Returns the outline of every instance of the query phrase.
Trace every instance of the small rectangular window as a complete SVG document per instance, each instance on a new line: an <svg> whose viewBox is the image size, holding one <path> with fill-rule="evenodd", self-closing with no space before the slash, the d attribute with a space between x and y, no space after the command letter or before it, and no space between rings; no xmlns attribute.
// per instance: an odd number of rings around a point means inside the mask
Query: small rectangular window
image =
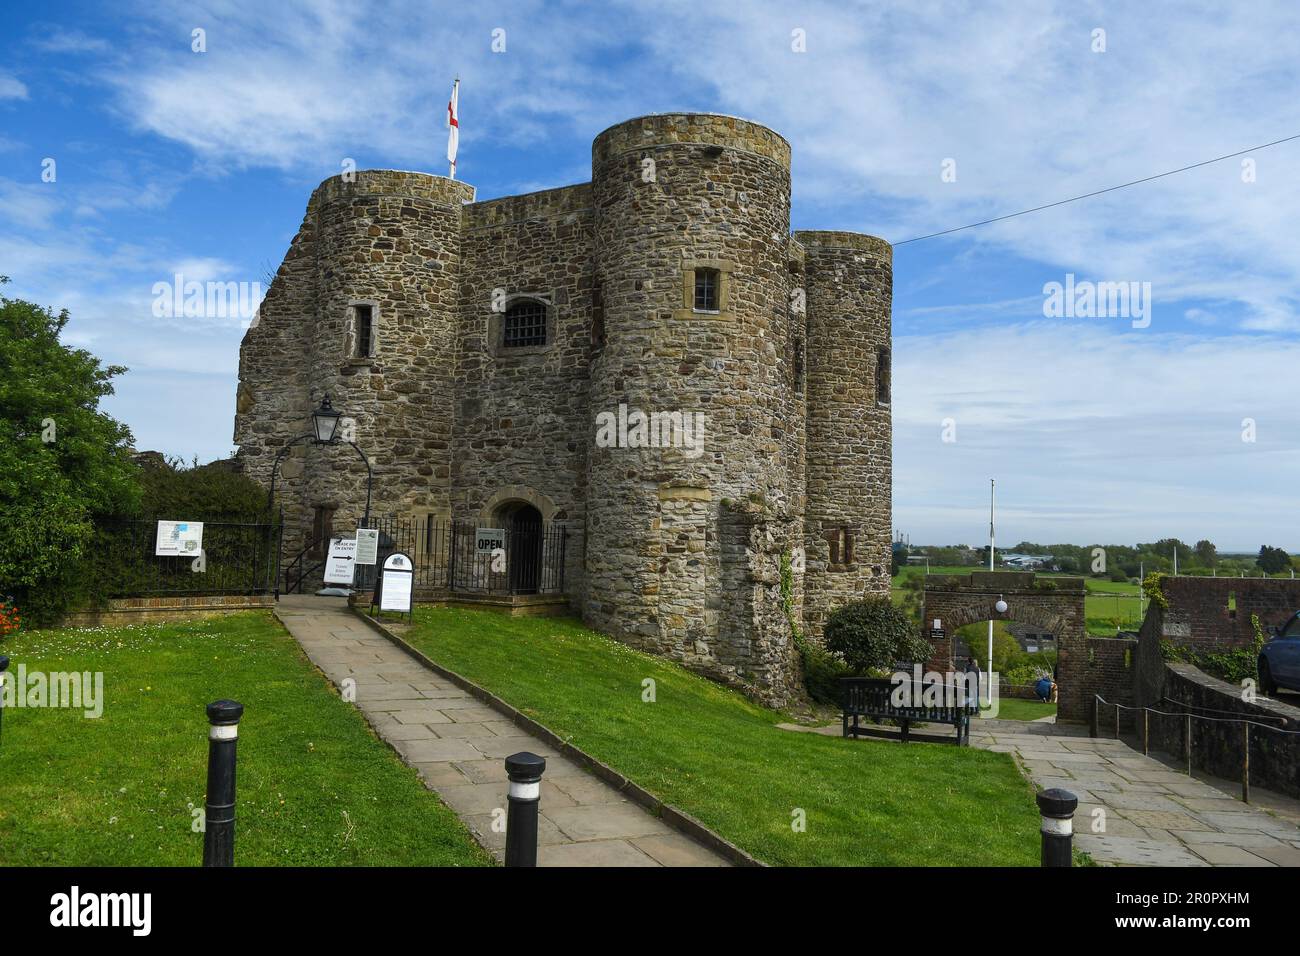
<svg viewBox="0 0 1300 956"><path fill-rule="evenodd" d="M373 309L371 305L358 304L353 307L355 312L355 356L361 358L368 358L372 356L373 319Z"/></svg>
<svg viewBox="0 0 1300 956"><path fill-rule="evenodd" d="M719 311L719 271L714 269L696 269L694 273L695 280L694 297L694 310L699 311L707 311L714 312Z"/></svg>
<svg viewBox="0 0 1300 956"><path fill-rule="evenodd" d="M504 315L502 347L509 348L543 346L547 345L547 309L545 304L539 301L524 300L510 306Z"/></svg>
<svg viewBox="0 0 1300 956"><path fill-rule="evenodd" d="M876 390L878 402L888 404L891 400L891 358L889 348L883 347L877 350Z"/></svg>

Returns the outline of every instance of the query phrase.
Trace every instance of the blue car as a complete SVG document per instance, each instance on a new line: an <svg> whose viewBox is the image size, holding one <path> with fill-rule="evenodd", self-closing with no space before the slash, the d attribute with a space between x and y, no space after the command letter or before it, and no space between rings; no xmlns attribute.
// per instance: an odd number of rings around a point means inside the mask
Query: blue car
<svg viewBox="0 0 1300 956"><path fill-rule="evenodd" d="M1279 687L1300 691L1300 612L1296 612L1282 627L1274 629L1274 635L1262 648L1257 664L1260 688L1265 695L1274 695Z"/></svg>

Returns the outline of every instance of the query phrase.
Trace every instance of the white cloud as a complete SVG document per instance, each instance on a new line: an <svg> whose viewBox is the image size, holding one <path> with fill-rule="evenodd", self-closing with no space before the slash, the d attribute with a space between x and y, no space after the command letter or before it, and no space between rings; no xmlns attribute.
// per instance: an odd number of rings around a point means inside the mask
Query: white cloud
<svg viewBox="0 0 1300 956"><path fill-rule="evenodd" d="M1300 550L1300 529L1276 520L1294 511L1294 492L1285 476L1300 469L1300 409L1284 392L1268 388L1264 364L1283 377L1300 364L1300 343L1292 337L1235 336L1210 340L1146 331L1117 335L1096 325L1040 323L900 338L895 340L894 435L894 521L917 541L984 541L987 535L988 478L998 478L1001 517L999 539L1009 543L1021 540L1128 543L1175 535L1189 541L1208 536L1222 547L1252 550L1264 542ZM1256 422L1257 441L1244 443L1242 421L1249 417ZM955 419L956 443L943 442L943 420Z"/></svg>
<svg viewBox="0 0 1300 956"><path fill-rule="evenodd" d="M0 100L11 99L26 100L28 96L28 90L25 84L11 74L0 71Z"/></svg>

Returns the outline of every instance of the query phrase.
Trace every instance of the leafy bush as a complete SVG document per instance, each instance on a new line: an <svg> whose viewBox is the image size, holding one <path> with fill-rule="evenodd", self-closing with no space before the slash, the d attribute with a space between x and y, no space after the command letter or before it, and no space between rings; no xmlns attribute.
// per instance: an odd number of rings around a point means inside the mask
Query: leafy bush
<svg viewBox="0 0 1300 956"><path fill-rule="evenodd" d="M230 460L221 460L202 465L195 461L188 466L178 459L159 458L144 462L139 469L139 482L143 490L144 516L175 520L184 519L215 521L266 520L267 491L241 471L236 470Z"/></svg>
<svg viewBox="0 0 1300 956"><path fill-rule="evenodd" d="M896 663L929 660L932 646L918 632L905 611L896 607L886 597L866 599L849 603L837 609L829 616L825 631L825 648L838 655L852 671L860 673L879 668L892 668Z"/></svg>
<svg viewBox="0 0 1300 956"><path fill-rule="evenodd" d="M1255 636L1251 643L1221 651L1202 651L1183 645L1177 645L1167 639L1160 639L1161 658L1189 663L1209 675L1237 685L1243 680L1256 677L1258 658L1267 639L1257 615L1252 615L1251 620Z"/></svg>
<svg viewBox="0 0 1300 956"><path fill-rule="evenodd" d="M839 681L842 677L857 676L852 669L842 660L822 647L802 638L797 644L802 658L805 688L809 696L815 701L821 703L838 705L842 698Z"/></svg>

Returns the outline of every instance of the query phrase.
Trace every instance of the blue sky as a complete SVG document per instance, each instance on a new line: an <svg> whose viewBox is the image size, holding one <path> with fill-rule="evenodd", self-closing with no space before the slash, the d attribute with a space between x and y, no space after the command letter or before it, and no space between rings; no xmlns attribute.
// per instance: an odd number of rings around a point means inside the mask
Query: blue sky
<svg viewBox="0 0 1300 956"><path fill-rule="evenodd" d="M793 143L794 228L851 229L897 241L1094 190L1300 133L1296 4L884 3L424 3L159 3L8 5L0 15L0 273L13 277L7 293L71 310L68 339L130 369L106 407L133 428L138 446L205 460L230 453L240 321L153 317L152 286L173 276L254 282L281 260L314 186L351 158L359 165L445 172L443 112L453 74L462 77L460 175L487 198L588 180L591 137L613 122L652 111L707 110L746 116L777 129ZM980 543L986 535L988 478L999 479L999 541L1108 542L1209 537L1226 550L1300 546L1295 504L1300 410L1292 395L1300 353L1300 141L1253 153L1253 182L1235 159L1067 206L895 249L894 523L918 541ZM1070 273L1080 281L1151 282L1151 325L1140 329L1127 318L1045 318L1043 286ZM206 53L191 51L193 29L206 30ZM56 181L41 181L45 159L56 160ZM505 52L492 52L495 29L505 30ZM1254 421L1254 441L1243 441L1243 419ZM942 441L947 418L957 441Z"/></svg>

